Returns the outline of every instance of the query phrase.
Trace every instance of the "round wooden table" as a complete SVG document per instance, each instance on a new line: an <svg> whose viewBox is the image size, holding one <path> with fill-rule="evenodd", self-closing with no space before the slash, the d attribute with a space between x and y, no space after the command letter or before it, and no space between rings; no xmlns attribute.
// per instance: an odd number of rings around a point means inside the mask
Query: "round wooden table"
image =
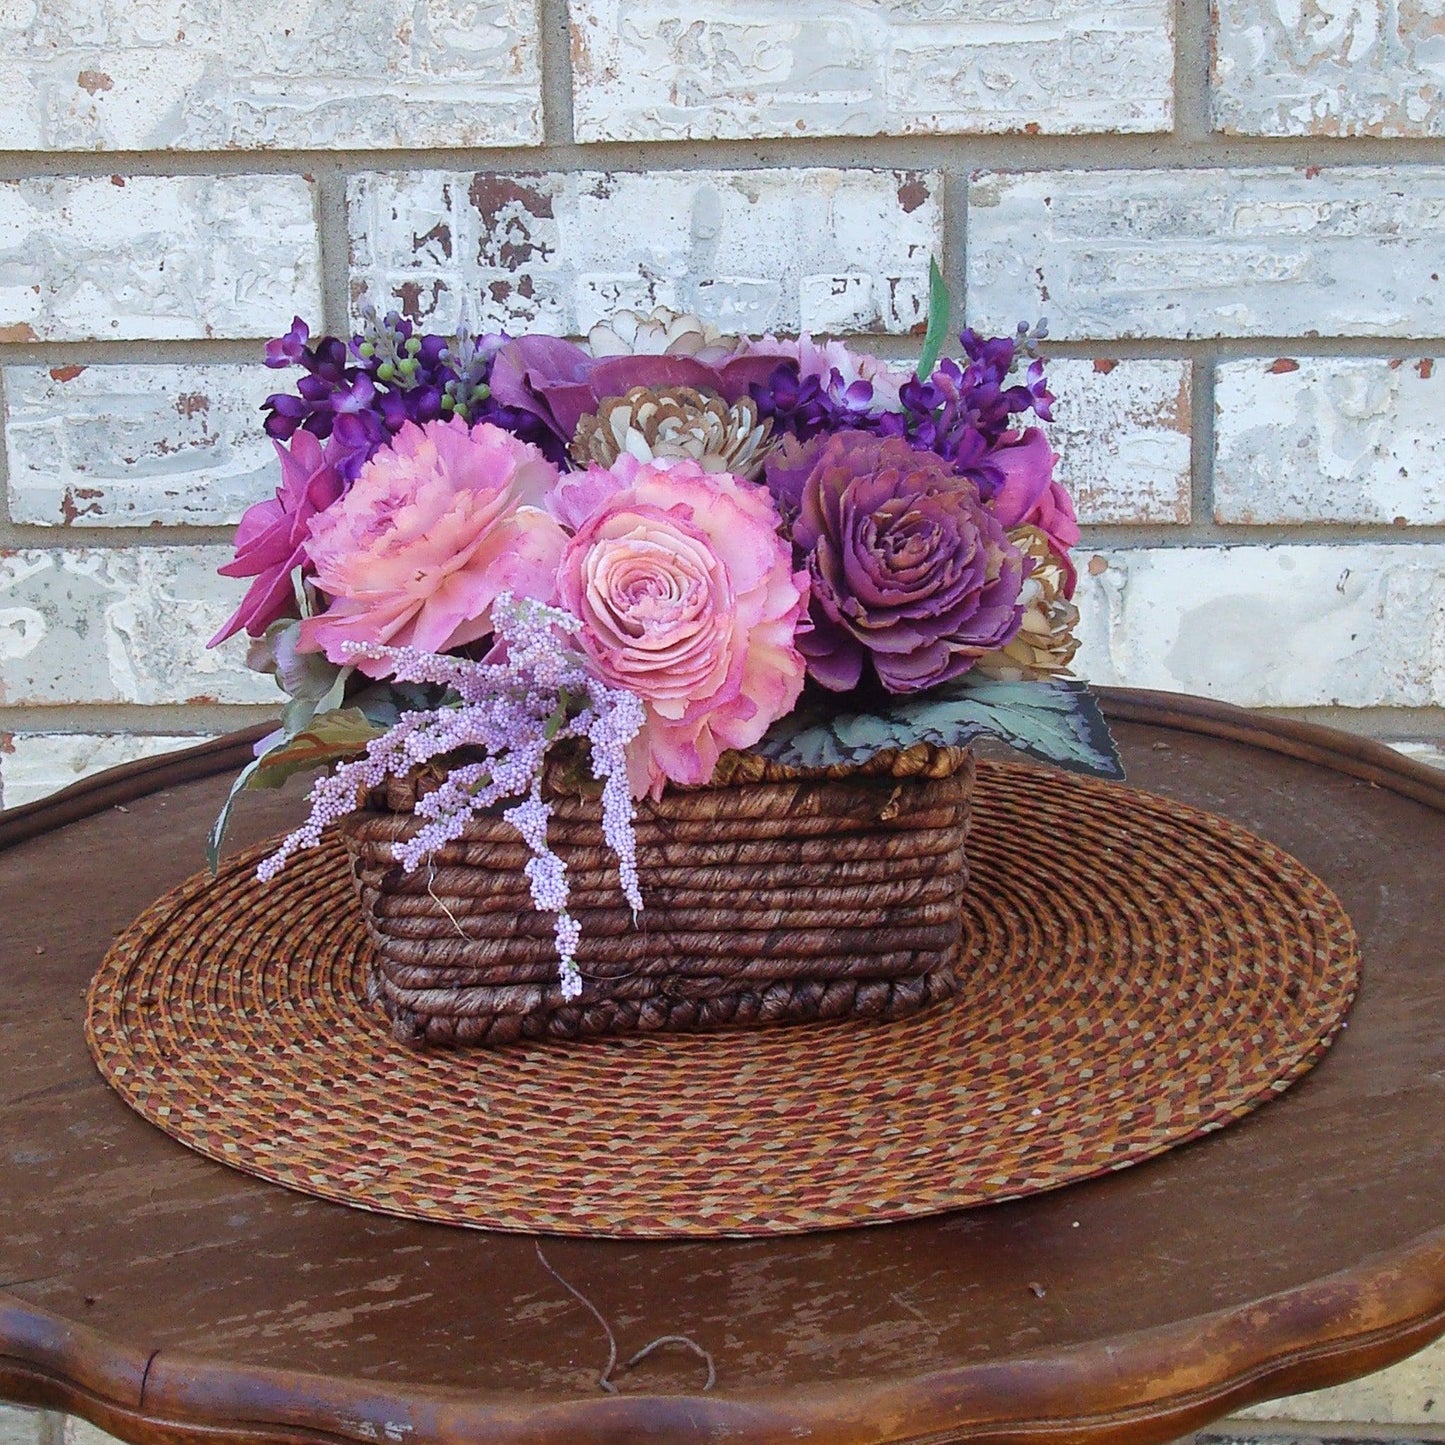
<svg viewBox="0 0 1445 1445"><path fill-rule="evenodd" d="M757 1441L1164 1441L1258 1399L1341 1381L1395 1362L1445 1330L1445 979L1440 938L1445 852L1445 778L1360 739L1188 699L1119 691L1105 696L1134 784L1225 814L1290 850L1335 887L1362 936L1363 989L1338 1043L1314 1073L1240 1124L1139 1167L1035 1198L900 1225L755 1241L544 1241L547 1260L610 1322L623 1357L658 1335L688 1335L715 1358L716 1387L686 1348L662 1348L600 1390L608 1343L598 1320L544 1268L532 1239L403 1222L310 1200L201 1159L133 1115L94 1072L82 1036L85 985L113 936L156 896L201 866L203 834L247 745L240 738L117 771L0 818L3 1012L0 1019L0 1398L74 1412L134 1441L522 1442ZM236 842L272 833L299 810L293 793L249 797Z"/></svg>

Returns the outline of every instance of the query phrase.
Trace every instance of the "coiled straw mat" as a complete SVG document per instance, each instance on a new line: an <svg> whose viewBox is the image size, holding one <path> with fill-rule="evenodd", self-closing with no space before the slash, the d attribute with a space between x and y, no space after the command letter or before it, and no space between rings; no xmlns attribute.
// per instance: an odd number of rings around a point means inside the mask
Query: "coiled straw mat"
<svg viewBox="0 0 1445 1445"><path fill-rule="evenodd" d="M261 849L234 859L215 880L198 875L152 907L117 941L91 987L87 1035L102 1074L140 1114L204 1155L303 1192L386 1213L480 1228L639 1237L784 1233L901 1219L1042 1191L1140 1161L1238 1118L1285 1088L1319 1058L1342 1019L1358 981L1354 931L1330 890L1286 853L1227 821L1133 790L1014 765L980 765L960 996L910 1019L518 1045L496 1050L418 1053L390 1040L385 1019L364 1003L369 951L339 846L301 857L267 888L252 877Z"/></svg>

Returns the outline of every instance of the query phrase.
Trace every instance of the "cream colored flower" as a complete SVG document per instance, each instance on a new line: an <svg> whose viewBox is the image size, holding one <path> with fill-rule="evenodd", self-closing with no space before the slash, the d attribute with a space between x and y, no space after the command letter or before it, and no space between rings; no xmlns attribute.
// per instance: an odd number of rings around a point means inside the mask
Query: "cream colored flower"
<svg viewBox="0 0 1445 1445"><path fill-rule="evenodd" d="M690 313L681 313L661 305L648 314L623 309L593 326L586 339L594 357L638 355L669 355L690 357L714 364L734 355L746 344L745 338L724 335L718 328Z"/></svg>
<svg viewBox="0 0 1445 1445"><path fill-rule="evenodd" d="M571 447L571 456L581 467L593 463L609 467L619 456L630 455L641 461L693 460L707 472L729 472L756 481L773 443L771 421L760 420L755 402L742 398L729 407L719 396L686 387L650 388L638 385L624 395L603 401L596 412L582 417Z"/></svg>

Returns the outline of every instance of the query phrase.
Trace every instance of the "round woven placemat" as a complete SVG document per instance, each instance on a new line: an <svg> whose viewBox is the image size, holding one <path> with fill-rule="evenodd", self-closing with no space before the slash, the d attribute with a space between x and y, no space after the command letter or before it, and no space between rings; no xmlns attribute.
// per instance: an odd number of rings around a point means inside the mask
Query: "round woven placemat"
<svg viewBox="0 0 1445 1445"><path fill-rule="evenodd" d="M362 1003L369 951L339 847L301 857L268 888L253 880L260 849L234 859L215 880L200 874L158 902L115 943L90 990L87 1038L104 1077L147 1119L206 1156L312 1195L411 1218L504 1230L640 1237L774 1234L902 1219L1046 1190L1142 1160L1236 1119L1285 1088L1321 1055L1349 1005L1358 978L1354 931L1331 891L1290 856L1228 821L1137 791L1014 765L980 766L960 998L902 1022L807 1025L703 1035L657 1035L418 1054L391 1042L385 1020Z"/></svg>

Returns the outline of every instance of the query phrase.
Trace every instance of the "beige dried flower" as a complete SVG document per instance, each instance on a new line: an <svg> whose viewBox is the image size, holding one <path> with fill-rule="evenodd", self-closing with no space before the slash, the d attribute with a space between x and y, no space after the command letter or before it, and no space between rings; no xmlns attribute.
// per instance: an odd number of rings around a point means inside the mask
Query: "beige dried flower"
<svg viewBox="0 0 1445 1445"><path fill-rule="evenodd" d="M1078 608L1064 596L1068 578L1062 559L1055 553L1046 534L1034 526L1019 526L1008 531L1009 540L1033 563L1019 596L1025 608L1021 629L1005 647L980 658L974 669L979 675L1002 681L1042 680L1067 672L1080 644L1072 632L1079 620Z"/></svg>
<svg viewBox="0 0 1445 1445"><path fill-rule="evenodd" d="M685 387L651 388L638 386L621 396L604 400L597 411L581 418L570 451L578 465L596 463L608 467L625 452L644 462L659 459L689 459L711 472L727 472L756 481L773 443L771 421L760 420L755 402L743 398L730 407L718 395Z"/></svg>
<svg viewBox="0 0 1445 1445"><path fill-rule="evenodd" d="M715 364L734 355L746 344L744 338L725 335L714 326L691 313L681 313L667 307L657 307L649 315L630 310L621 310L593 326L588 334L588 346L595 357L639 355L665 355L684 356Z"/></svg>

